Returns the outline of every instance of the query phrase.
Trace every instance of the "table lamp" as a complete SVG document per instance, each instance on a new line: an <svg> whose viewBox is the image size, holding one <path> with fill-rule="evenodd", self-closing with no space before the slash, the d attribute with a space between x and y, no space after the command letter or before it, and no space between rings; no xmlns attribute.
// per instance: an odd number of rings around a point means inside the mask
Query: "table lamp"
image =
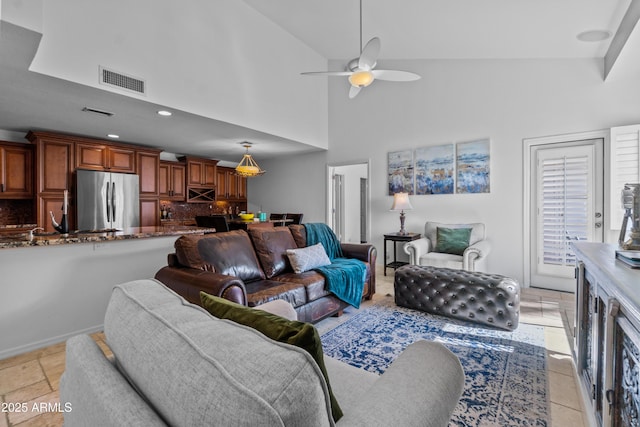
<svg viewBox="0 0 640 427"><path fill-rule="evenodd" d="M394 193L394 198L392 206L390 210L395 211L401 211L400 216L400 221L401 227L398 233L400 235L406 235L407 233L404 227L405 217L404 210L409 210L413 209L411 204L409 200L408 193L404 192Z"/></svg>

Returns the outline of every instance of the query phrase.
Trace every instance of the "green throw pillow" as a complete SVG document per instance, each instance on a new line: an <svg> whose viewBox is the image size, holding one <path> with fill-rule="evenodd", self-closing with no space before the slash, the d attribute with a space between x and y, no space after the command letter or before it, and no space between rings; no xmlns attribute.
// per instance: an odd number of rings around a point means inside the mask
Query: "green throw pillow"
<svg viewBox="0 0 640 427"><path fill-rule="evenodd" d="M463 255L465 249L469 246L469 242L472 229L470 228L445 228L437 227L437 242L435 251L441 253L446 253L458 255Z"/></svg>
<svg viewBox="0 0 640 427"><path fill-rule="evenodd" d="M225 299L207 294L201 291L200 296L202 305L209 313L218 318L231 320L235 322L252 328L260 332L269 338L276 341L296 346L307 351L314 359L321 371L326 381L329 393L333 420L337 421L343 414L332 391L324 362L322 344L316 328L309 323L288 320L280 316L240 305Z"/></svg>

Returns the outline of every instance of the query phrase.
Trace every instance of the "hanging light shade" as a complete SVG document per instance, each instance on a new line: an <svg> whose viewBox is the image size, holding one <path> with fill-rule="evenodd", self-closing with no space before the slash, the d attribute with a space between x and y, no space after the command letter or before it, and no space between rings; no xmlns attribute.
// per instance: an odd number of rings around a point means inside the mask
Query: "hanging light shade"
<svg viewBox="0 0 640 427"><path fill-rule="evenodd" d="M250 143L245 143L242 145L246 148L246 152L242 159L235 169L235 173L240 176L249 178L262 175L267 171L262 170L257 163L248 152L248 151L252 144Z"/></svg>

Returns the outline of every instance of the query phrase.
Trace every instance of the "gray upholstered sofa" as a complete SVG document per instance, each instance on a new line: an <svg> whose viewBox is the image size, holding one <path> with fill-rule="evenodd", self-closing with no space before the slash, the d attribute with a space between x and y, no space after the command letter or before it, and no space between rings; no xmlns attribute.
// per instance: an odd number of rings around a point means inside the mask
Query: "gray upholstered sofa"
<svg viewBox="0 0 640 427"><path fill-rule="evenodd" d="M89 335L79 335L67 341L66 369L61 379L60 392L61 403L71 405L72 410L65 414L65 426L151 426L162 425L185 426L317 426L334 425L329 404L327 384L317 365L308 353L296 347L271 340L253 329L225 320L217 319L200 307L190 303L157 281L150 279L119 285L114 289L105 318L105 336L116 360L107 359ZM344 413L337 425L377 426L404 425L445 426L458 400L465 379L458 359L446 347L434 342L420 341L409 346L380 377L325 356L325 362L332 389Z"/></svg>

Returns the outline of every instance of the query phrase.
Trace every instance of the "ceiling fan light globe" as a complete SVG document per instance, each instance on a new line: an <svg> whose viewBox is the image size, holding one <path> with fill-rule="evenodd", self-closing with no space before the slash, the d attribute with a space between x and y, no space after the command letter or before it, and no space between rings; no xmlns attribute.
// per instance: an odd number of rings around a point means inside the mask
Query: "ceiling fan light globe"
<svg viewBox="0 0 640 427"><path fill-rule="evenodd" d="M372 72L368 70L355 71L355 72L349 76L349 81L352 86L361 87L366 87L370 85L374 80L374 76Z"/></svg>

